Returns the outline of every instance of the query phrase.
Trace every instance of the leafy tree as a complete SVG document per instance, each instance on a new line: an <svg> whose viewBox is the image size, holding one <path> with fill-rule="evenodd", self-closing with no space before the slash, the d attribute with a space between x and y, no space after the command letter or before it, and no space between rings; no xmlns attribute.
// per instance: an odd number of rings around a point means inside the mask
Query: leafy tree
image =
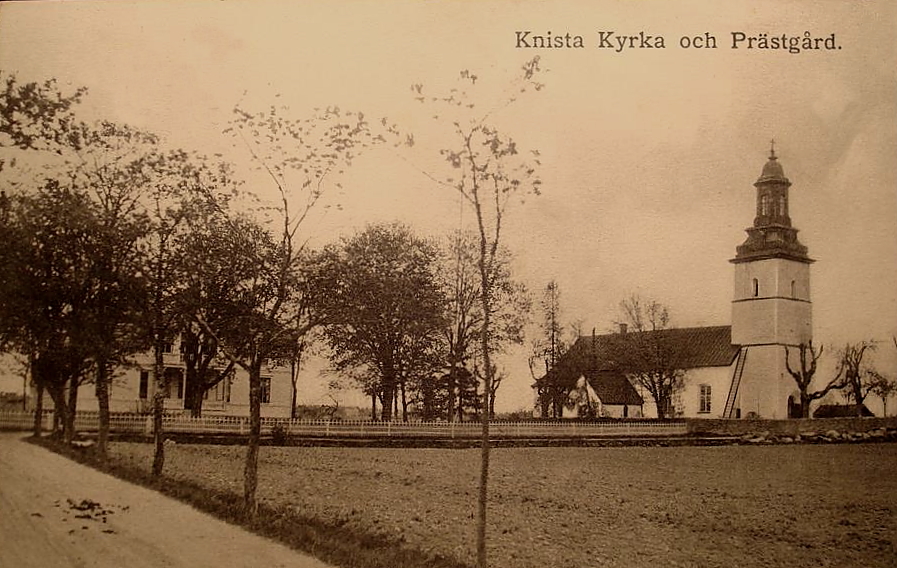
<svg viewBox="0 0 897 568"><path fill-rule="evenodd" d="M142 263L148 290L144 321L145 330L152 346L153 358L152 370L154 390L152 401L154 444L153 475L160 476L164 466L164 445L163 418L166 381L164 362L164 349L175 336L181 334L181 350L185 366L185 405L194 416L200 416L204 393L228 374L210 369L218 352L217 343L197 322L197 314L214 307L217 298L208 294L209 287L203 284L204 272L197 270L208 253L204 245L220 228L219 208L225 207L236 188L229 166L223 163L214 163L203 157L175 149L161 156L156 165L156 177L144 199L144 208L148 223L147 233L142 242Z"/></svg>
<svg viewBox="0 0 897 568"><path fill-rule="evenodd" d="M445 413L448 420L453 422L456 412L459 418L463 417L464 405L460 403L459 397L464 377L473 377L467 367L475 352L477 332L482 323L482 314L479 308L479 277L476 262L478 251L471 245L475 244L470 235L459 230L449 241L448 252L444 259L444 266L441 271L447 301L447 316L444 333L448 352L447 363L448 371L443 378L441 387L445 389Z"/></svg>
<svg viewBox="0 0 897 568"><path fill-rule="evenodd" d="M128 362L131 356L146 349L149 345L143 332L143 320L147 296L140 246L149 225L143 202L155 181L163 158L157 148L157 136L126 126L102 121L93 125L79 123L68 136L73 155L67 159L58 175L89 198L94 207L95 225L91 247L84 261L90 269L90 289L81 304L83 330L92 337L90 353L95 369L95 391L99 407L99 431L97 447L99 455L105 458L110 422L109 391L114 369Z"/></svg>
<svg viewBox="0 0 897 568"><path fill-rule="evenodd" d="M523 65L520 75L509 88L509 95L491 108L480 110L472 93L480 77L466 70L460 73L460 86L445 96L428 96L420 84L413 85L412 90L419 101L443 106L448 115L436 114L435 119L452 126L451 140L439 152L453 170L449 175L430 177L441 185L455 191L474 214L478 239L478 265L482 319L480 331L481 356L485 393L488 398L493 390L492 384L496 370L492 360L494 353L494 323L498 276L500 269L500 247L503 225L508 204L528 193L538 194L542 183L536 174L539 152L531 152L529 156L521 154L515 141L494 124L496 111L513 103L520 94L529 90L540 90L544 85L537 80L541 70L538 56ZM482 412L481 468L477 526L477 564L482 568L487 566L486 541L486 512L490 445L489 436L490 412Z"/></svg>
<svg viewBox="0 0 897 568"><path fill-rule="evenodd" d="M28 355L34 381L40 396L45 388L53 400L58 423L62 424L65 441L73 439L74 415L78 386L83 380L90 367L90 339L84 332L84 311L81 307L90 293L92 269L90 251L96 230L93 205L86 196L50 180L38 192L10 197L2 235L6 243L0 255L4 268L0 273L0 307L3 342L8 347ZM40 422L36 420L36 433L40 432Z"/></svg>
<svg viewBox="0 0 897 568"><path fill-rule="evenodd" d="M667 307L653 299L646 300L634 295L620 303L624 321L628 331L614 336L612 348L615 364L623 372L649 393L655 402L658 417L662 419L671 417L674 413L673 402L674 396L684 385L685 371L681 362L687 354L682 352L670 340L667 330L671 329L669 311Z"/></svg>
<svg viewBox="0 0 897 568"><path fill-rule="evenodd" d="M811 391L809 389L817 368L817 362L824 352L822 346L816 351L811 340L806 343L802 343L798 346L799 368L792 368L790 361L790 350L788 346L785 347L785 359L787 372L794 378L800 392L801 418L810 418L810 405L812 401L820 399L827 395L830 391L842 389L846 386L839 375L827 383L821 390Z"/></svg>
<svg viewBox="0 0 897 568"><path fill-rule="evenodd" d="M397 396L401 396L403 419L407 420L407 386L426 383L439 367L444 298L436 280L435 271L438 252L435 246L416 236L405 225L371 225L343 243L339 250L329 249L322 260L318 309L322 312L325 323L324 334L331 348L333 364L338 371L362 368L365 376L376 377L376 384L367 383L366 388L377 393L382 402L382 420L390 421Z"/></svg>
<svg viewBox="0 0 897 568"><path fill-rule="evenodd" d="M15 74L0 70L0 151L0 173L8 173L16 164L16 151L24 156L31 151L60 153L65 146L74 118L73 108L85 93L86 88L80 88L69 94L62 94L53 79L42 82L19 82ZM39 337L28 331L30 325L8 311L18 312L21 307L4 294L7 301L2 307L4 311L0 318L0 347L16 349L28 358L30 368L36 369L45 377L49 375L58 379L65 373L62 354L52 357L45 351L51 343L58 342L45 335ZM2 254L5 274L2 279L4 288L18 288L25 283L17 279L21 275L12 268L28 270L33 268L22 264L29 253L24 247L33 236L21 225L15 226L23 217L15 218L11 211L14 205L5 188L0 193L0 234L6 246ZM38 406L35 415L34 432L37 437L41 432L43 391L47 384L41 379L34 382L38 392ZM39 327L35 321L33 327L49 334L51 327ZM30 208L28 204L17 203L16 207ZM57 408L57 416L64 409L64 405ZM57 328L56 333L65 333Z"/></svg>
<svg viewBox="0 0 897 568"><path fill-rule="evenodd" d="M43 82L20 82L14 74L0 70L0 142L0 147L13 147L22 150L40 150L58 152L68 145L67 137L75 121L73 108L87 91L84 87L76 89L74 93L64 94L58 89L55 79L50 79ZM4 169L5 160L0 160L0 172Z"/></svg>
<svg viewBox="0 0 897 568"><path fill-rule="evenodd" d="M185 406L195 418L201 416L204 397L209 390L231 377L235 364L223 357L217 337L199 322L220 322L230 311L228 300L239 285L241 276L226 271L228 241L219 238L232 229L227 196L237 192L228 167L222 164L216 167L200 159L189 167L192 175L180 177L191 181L182 190L177 211L183 220L182 229L173 233L170 245L172 255L172 276L176 283L170 300L171 316L168 333L180 335L180 349L185 368ZM212 205L201 196L212 196Z"/></svg>

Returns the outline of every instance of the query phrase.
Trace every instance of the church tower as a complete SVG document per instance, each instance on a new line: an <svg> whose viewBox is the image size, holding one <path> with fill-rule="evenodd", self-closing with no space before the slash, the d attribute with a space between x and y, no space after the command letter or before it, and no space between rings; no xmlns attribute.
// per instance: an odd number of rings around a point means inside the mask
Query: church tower
<svg viewBox="0 0 897 568"><path fill-rule="evenodd" d="M789 399L796 387L785 366L785 346L795 346L812 338L812 319L810 295L810 265L813 261L808 255L808 248L799 242L789 214L789 190L791 183L786 176L773 148L756 183L756 215L752 226L746 230L748 236L744 243L736 248L736 257L730 261L734 264L734 297L732 307L732 343L741 346L740 360L734 373L726 409L729 417L756 415L765 418L787 418L789 413Z"/></svg>

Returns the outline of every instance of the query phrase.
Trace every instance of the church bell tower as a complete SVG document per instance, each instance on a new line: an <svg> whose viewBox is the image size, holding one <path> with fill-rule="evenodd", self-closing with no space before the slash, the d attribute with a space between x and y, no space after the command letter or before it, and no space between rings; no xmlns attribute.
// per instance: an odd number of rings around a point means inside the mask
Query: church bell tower
<svg viewBox="0 0 897 568"><path fill-rule="evenodd" d="M736 256L731 261L735 267L732 315L732 343L741 346L742 367L740 376L732 376L733 415L747 416L754 415L766 418L786 418L788 414L788 397L795 385L785 367L785 346L796 346L812 339L812 316L810 296L810 266L813 261L808 255L808 249L797 238L798 230L792 226L789 210L789 190L791 183L786 176L773 147L760 176L754 184L756 191L756 213L752 227L746 228L747 238L736 250Z"/></svg>

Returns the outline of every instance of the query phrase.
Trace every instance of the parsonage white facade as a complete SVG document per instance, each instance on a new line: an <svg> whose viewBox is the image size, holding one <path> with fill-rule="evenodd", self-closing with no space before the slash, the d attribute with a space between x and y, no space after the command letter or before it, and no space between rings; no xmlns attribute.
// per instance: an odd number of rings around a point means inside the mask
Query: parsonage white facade
<svg viewBox="0 0 897 568"><path fill-rule="evenodd" d="M110 412L147 413L151 411L156 386L152 376L153 362L152 352L135 356L132 364L115 369L110 391ZM249 383L248 372L237 366L203 396L202 415L249 416ZM290 417L293 398L293 385L289 366L263 366L262 373L261 413L263 417ZM163 356L165 368L162 389L165 397L164 401L166 413L190 413L186 408L186 366L182 357L178 340L166 345ZM92 383L86 383L79 388L77 407L78 411L95 411L99 408ZM43 408L52 407L52 400L45 392ZM221 370L226 368L226 362L218 361L212 367ZM35 394L33 389L29 396L32 401Z"/></svg>

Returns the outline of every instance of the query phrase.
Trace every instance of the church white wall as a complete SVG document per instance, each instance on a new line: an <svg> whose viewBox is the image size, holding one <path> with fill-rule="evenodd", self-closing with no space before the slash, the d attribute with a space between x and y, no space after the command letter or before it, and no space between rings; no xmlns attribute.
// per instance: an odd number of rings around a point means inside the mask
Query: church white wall
<svg viewBox="0 0 897 568"><path fill-rule="evenodd" d="M812 305L810 301L809 264L778 258L739 263L735 265L735 288L732 309L732 342L739 345L756 345L773 343L795 345L809 340L812 336ZM754 296L754 283L757 279L757 296Z"/></svg>
<svg viewBox="0 0 897 568"><path fill-rule="evenodd" d="M740 408L742 419L753 415L770 419L783 419L788 418L787 397L795 391L795 384L785 367L785 348L781 345L767 345L763 346L750 346L747 356L738 394L736 408ZM792 363L796 360L792 354Z"/></svg>
<svg viewBox="0 0 897 568"><path fill-rule="evenodd" d="M772 258L738 263L735 264L735 288L733 298L737 300L754 298L753 289L753 278L758 280L758 298L778 297L810 300L809 264L781 258ZM791 284L793 280L794 284L793 295Z"/></svg>
<svg viewBox="0 0 897 568"><path fill-rule="evenodd" d="M677 398L677 410L682 416L692 418L720 418L724 410L734 368L734 362L731 366L721 367L707 367L691 369L686 372L684 386ZM700 407L701 395L701 385L710 386L710 412L702 412Z"/></svg>
<svg viewBox="0 0 897 568"><path fill-rule="evenodd" d="M795 345L805 342L812 338L812 303L778 298L761 299L732 302L732 343L739 345L756 345L773 343Z"/></svg>

